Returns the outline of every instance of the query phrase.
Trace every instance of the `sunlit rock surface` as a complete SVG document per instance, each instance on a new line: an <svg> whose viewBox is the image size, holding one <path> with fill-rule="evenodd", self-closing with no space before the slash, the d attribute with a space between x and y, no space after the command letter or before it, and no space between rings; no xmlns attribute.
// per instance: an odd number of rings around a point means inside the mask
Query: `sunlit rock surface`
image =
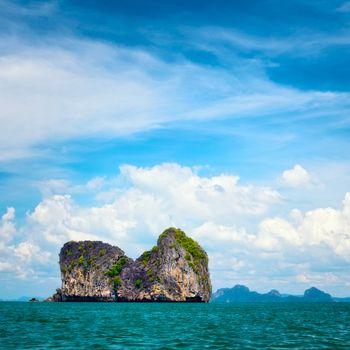
<svg viewBox="0 0 350 350"><path fill-rule="evenodd" d="M182 231L175 228L169 228L160 235L156 245L150 250L145 252L135 261L127 257L120 248L98 241L67 242L62 248L60 254L60 263L62 286L48 301L166 301L189 302L209 302L211 294L211 285L208 267L208 258L206 252L193 240Z"/></svg>

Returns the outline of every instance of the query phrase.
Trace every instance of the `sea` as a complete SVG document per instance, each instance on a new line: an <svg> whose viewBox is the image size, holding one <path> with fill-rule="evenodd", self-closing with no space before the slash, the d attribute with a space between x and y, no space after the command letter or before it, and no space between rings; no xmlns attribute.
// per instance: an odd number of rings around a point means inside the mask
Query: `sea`
<svg viewBox="0 0 350 350"><path fill-rule="evenodd" d="M181 303L58 303L0 302L0 349L199 349L350 349L350 303L251 303L223 304Z"/></svg>

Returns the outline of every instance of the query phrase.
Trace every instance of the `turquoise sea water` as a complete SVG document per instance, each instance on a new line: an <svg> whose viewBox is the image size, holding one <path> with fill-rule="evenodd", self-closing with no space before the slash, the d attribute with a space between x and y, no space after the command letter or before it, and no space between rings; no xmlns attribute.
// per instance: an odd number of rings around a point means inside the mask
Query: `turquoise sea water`
<svg viewBox="0 0 350 350"><path fill-rule="evenodd" d="M65 349L275 349L350 349L350 303L300 304L206 304L140 303L36 303L0 302L0 349L46 349L50 348Z"/></svg>

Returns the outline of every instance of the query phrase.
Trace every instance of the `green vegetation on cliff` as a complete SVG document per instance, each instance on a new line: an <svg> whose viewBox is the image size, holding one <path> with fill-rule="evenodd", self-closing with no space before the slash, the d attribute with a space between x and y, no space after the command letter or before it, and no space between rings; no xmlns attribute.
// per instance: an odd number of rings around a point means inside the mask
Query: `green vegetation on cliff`
<svg viewBox="0 0 350 350"><path fill-rule="evenodd" d="M211 288L206 254L196 241L188 237L181 229L169 228L160 235L156 246L146 251L136 260L129 259L121 249L99 241L83 241L66 243L62 248L60 254L60 262L62 281L62 299L74 301L78 300L115 301L189 301L193 300L200 301L209 301Z"/></svg>
<svg viewBox="0 0 350 350"><path fill-rule="evenodd" d="M135 287L140 288L144 287L143 286L142 281L141 279L136 279L135 283Z"/></svg>
<svg viewBox="0 0 350 350"><path fill-rule="evenodd" d="M101 257L105 255L107 251L106 249L101 249L99 252L99 257Z"/></svg>
<svg viewBox="0 0 350 350"><path fill-rule="evenodd" d="M142 255L141 254L143 264L145 265L143 266L147 266L148 264L152 253L157 251L159 247L155 246L150 250L145 251Z"/></svg>
<svg viewBox="0 0 350 350"><path fill-rule="evenodd" d="M85 261L84 257L85 256L81 255L78 260L78 263L81 265L83 265Z"/></svg>
<svg viewBox="0 0 350 350"><path fill-rule="evenodd" d="M122 257L118 259L117 263L112 265L110 269L106 272L106 275L111 278L118 277L120 274L124 265L127 263L127 258L124 256L122 256Z"/></svg>
<svg viewBox="0 0 350 350"><path fill-rule="evenodd" d="M112 281L114 287L119 287L121 284L121 278L118 276L117 276L113 278Z"/></svg>
<svg viewBox="0 0 350 350"><path fill-rule="evenodd" d="M167 236L170 232L174 232L175 234L175 239L178 244L183 248L184 248L187 253L185 257L187 261L190 261L192 257L195 264L200 261L208 262L208 257L204 251L196 241L186 235L181 229L175 228L168 228L159 236L159 240Z"/></svg>

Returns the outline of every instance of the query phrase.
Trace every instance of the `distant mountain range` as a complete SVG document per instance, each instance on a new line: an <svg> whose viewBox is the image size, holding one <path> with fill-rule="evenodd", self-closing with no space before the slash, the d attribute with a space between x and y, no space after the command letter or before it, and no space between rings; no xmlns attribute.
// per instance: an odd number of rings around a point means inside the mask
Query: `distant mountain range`
<svg viewBox="0 0 350 350"><path fill-rule="evenodd" d="M280 294L277 290L271 290L269 293L261 294L255 291L250 291L249 288L243 285L236 285L232 288L225 288L219 289L212 295L211 302L216 303L224 303L247 302L350 302L350 298L337 298L333 297L329 294L322 291L314 287L305 290L304 295L300 296L289 295L285 295Z"/></svg>

